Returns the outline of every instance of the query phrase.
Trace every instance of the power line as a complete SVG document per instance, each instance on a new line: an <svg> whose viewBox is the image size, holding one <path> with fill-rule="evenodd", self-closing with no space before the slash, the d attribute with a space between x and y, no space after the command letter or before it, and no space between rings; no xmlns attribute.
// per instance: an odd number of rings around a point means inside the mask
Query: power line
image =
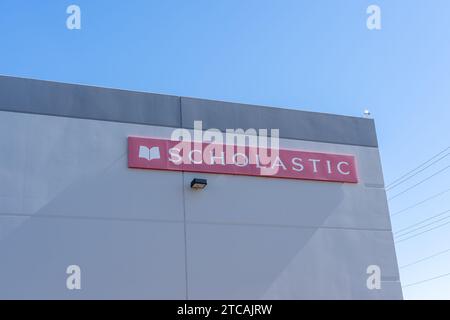
<svg viewBox="0 0 450 320"><path fill-rule="evenodd" d="M395 237L398 237L396 238L402 237L406 235L417 231L426 227L434 224L447 219L450 218L450 216L448 216L438 220L425 225L409 231Z"/></svg>
<svg viewBox="0 0 450 320"><path fill-rule="evenodd" d="M399 267L401 269L409 267L415 265L419 263L433 258L441 255L445 253L450 252L450 248L448 249L437 253L420 259L407 264Z"/></svg>
<svg viewBox="0 0 450 320"><path fill-rule="evenodd" d="M409 210L418 206L426 202L446 193L450 191L450 188L443 191L428 198L403 209L391 214L392 217Z"/></svg>
<svg viewBox="0 0 450 320"><path fill-rule="evenodd" d="M399 230L394 233L394 234L401 233L401 232L409 229L416 226L421 224L432 219L440 216L446 213L450 212L450 209L439 213L435 215L425 219L419 222L413 224L409 226Z"/></svg>
<svg viewBox="0 0 450 320"><path fill-rule="evenodd" d="M450 273L446 273L435 277L423 280L417 282L411 283L407 285L401 287L404 288L414 286L420 284L434 280L445 277L450 276Z"/></svg>
<svg viewBox="0 0 450 320"><path fill-rule="evenodd" d="M444 226L449 224L450 222L450 221L445 223L444 223L435 227L429 229L419 233L411 236L404 239L401 239L397 241L395 241L395 243L399 243L411 239L428 232L432 231L436 229Z"/></svg>
<svg viewBox="0 0 450 320"><path fill-rule="evenodd" d="M418 169L425 165L437 157L444 153L448 150L450 149L450 146L446 147L446 148L423 163L421 164L417 167L403 175L387 185L386 188L388 188L390 187L397 182L410 174L414 172Z"/></svg>
<svg viewBox="0 0 450 320"><path fill-rule="evenodd" d="M425 182L429 180L435 176L450 168L450 164L442 169L428 177L424 179L412 186L395 195L388 199L390 201L407 192Z"/></svg>
<svg viewBox="0 0 450 320"><path fill-rule="evenodd" d="M410 176L389 187L386 188L386 191L389 191L400 185L404 183L415 176L424 171L427 169L440 161L450 155L450 153L447 153L442 157L433 162L427 166L416 172Z"/></svg>

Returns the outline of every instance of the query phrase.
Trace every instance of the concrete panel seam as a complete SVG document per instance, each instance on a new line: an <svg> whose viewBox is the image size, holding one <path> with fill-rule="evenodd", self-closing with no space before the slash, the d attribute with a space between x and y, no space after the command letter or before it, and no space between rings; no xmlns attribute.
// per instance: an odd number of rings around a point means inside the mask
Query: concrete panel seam
<svg viewBox="0 0 450 320"><path fill-rule="evenodd" d="M270 223L265 224L245 223L244 222L240 223L224 222L215 222L192 220L186 220L187 225L188 224L215 225L232 226L262 227L284 228L299 229L324 229L337 230L360 231L365 231L388 232L392 232L392 229L376 228L366 228L352 227L330 226L324 226L302 225L295 225L273 224L268 224Z"/></svg>
<svg viewBox="0 0 450 320"><path fill-rule="evenodd" d="M72 219L81 220L94 220L106 221L129 222L147 222L152 223L150 222L163 223L183 223L185 220L173 220L153 218L121 218L117 217L87 216L60 215L46 214L41 214L37 215L28 213L24 214L16 213L0 213L0 217L18 217L38 219L42 218L43 219L63 219L74 220Z"/></svg>
<svg viewBox="0 0 450 320"><path fill-rule="evenodd" d="M365 183L364 186L368 188L384 189L385 188L384 184L377 184Z"/></svg>

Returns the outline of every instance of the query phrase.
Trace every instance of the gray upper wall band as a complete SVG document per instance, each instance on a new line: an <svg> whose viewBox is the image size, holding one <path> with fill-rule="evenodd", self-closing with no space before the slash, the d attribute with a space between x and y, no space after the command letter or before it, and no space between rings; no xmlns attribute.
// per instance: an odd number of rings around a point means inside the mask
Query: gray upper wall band
<svg viewBox="0 0 450 320"><path fill-rule="evenodd" d="M295 139L321 142L378 147L374 121L369 119L294 110L199 99L87 86L5 76L0 76L0 110L77 118L172 127L180 127L192 129L195 120L203 120L203 129L216 128L221 130L241 128L245 130L250 128L279 129L281 138Z"/></svg>

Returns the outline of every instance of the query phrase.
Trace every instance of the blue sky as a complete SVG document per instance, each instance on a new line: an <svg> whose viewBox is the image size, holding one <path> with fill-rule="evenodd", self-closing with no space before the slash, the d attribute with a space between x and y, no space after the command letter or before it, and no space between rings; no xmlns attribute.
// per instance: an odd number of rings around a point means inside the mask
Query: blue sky
<svg viewBox="0 0 450 320"><path fill-rule="evenodd" d="M386 183L390 182L450 145L448 121L450 117L450 4L448 0L421 1L417 0L378 1L352 0L347 1L321 0L311 1L289 0L221 0L109 1L103 0L43 1L1 0L0 5L0 74L162 93L359 116L365 108L370 110L376 122ZM450 225L397 244L398 264L403 265L450 248ZM450 169L389 202L391 212L395 212L450 187ZM394 232L450 208L450 192L392 218ZM401 270L402 282L408 284L450 272L450 252ZM450 276L403 289L406 298L450 298ZM390 197L450 164L450 156L388 193ZM382 15L382 31L369 31L366 27L366 8L371 4L380 5ZM66 27L66 7L71 4L80 5L82 13L82 29L69 31Z"/></svg>

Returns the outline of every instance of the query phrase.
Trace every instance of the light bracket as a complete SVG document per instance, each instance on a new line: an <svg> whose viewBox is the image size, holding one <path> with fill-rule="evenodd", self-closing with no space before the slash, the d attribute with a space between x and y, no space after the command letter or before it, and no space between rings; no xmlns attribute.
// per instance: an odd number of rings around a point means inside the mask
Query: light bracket
<svg viewBox="0 0 450 320"><path fill-rule="evenodd" d="M191 181L190 187L193 189L199 190L204 189L207 185L207 179L195 178Z"/></svg>

